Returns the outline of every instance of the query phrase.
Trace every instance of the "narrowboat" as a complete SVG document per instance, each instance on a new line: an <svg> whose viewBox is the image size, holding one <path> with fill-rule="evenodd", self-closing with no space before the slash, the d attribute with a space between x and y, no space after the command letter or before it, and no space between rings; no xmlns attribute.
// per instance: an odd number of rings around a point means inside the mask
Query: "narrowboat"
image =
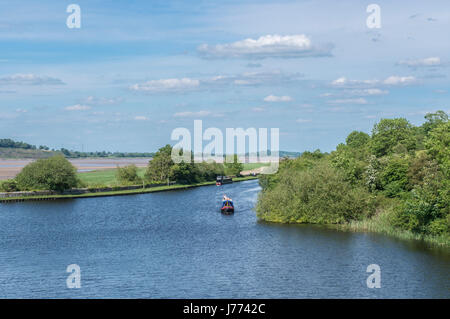
<svg viewBox="0 0 450 319"><path fill-rule="evenodd" d="M221 213L223 214L230 215L234 213L234 205L232 200L228 199L228 200L223 201L221 209Z"/></svg>
<svg viewBox="0 0 450 319"><path fill-rule="evenodd" d="M224 184L232 183L233 181L231 177L227 176L217 176L216 179L216 185L219 186L223 185Z"/></svg>

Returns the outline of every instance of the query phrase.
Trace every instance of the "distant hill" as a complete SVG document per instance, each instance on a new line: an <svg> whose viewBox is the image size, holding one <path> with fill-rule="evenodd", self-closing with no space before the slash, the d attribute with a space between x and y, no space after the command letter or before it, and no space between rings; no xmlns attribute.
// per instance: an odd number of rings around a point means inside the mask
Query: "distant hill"
<svg viewBox="0 0 450 319"><path fill-rule="evenodd" d="M301 156L302 154L302 152L285 151L280 151L279 153L279 157L296 157L294 158Z"/></svg>
<svg viewBox="0 0 450 319"><path fill-rule="evenodd" d="M151 157L155 154L151 152L135 152L131 153L127 152L108 152L104 151L88 152L82 152L70 150L63 148L59 150L50 149L49 147L42 145L38 147L24 142L19 142L9 139L0 139L0 158L9 159L37 159L50 157L59 154L63 155L68 158L124 158Z"/></svg>
<svg viewBox="0 0 450 319"><path fill-rule="evenodd" d="M62 154L61 152L57 151L49 151L45 150L35 149L12 148L0 147L0 158L9 159L34 159L47 158L58 154Z"/></svg>

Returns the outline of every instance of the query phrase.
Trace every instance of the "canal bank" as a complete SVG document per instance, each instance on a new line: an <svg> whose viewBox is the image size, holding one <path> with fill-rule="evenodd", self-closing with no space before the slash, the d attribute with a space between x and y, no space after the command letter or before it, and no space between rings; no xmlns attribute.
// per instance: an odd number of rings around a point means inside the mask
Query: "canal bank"
<svg viewBox="0 0 450 319"><path fill-rule="evenodd" d="M87 198L131 195L176 190L180 190L204 186L216 185L216 181L211 181L209 182L205 182L186 185L180 184L145 187L136 186L124 187L125 189L103 191L95 189L92 189L82 193L75 191L69 194L59 194L55 193L49 194L45 194L45 192L38 192L34 196L31 192L29 196L22 196L0 197L0 203L8 203L28 201L36 201L49 200L64 199ZM233 182L239 182L256 179L258 178L254 176L248 176L244 177L237 177L233 179Z"/></svg>

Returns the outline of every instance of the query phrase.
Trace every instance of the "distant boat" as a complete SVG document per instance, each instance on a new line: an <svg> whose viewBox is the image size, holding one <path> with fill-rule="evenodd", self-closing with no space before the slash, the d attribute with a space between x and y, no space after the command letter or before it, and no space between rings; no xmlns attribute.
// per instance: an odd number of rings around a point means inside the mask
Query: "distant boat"
<svg viewBox="0 0 450 319"><path fill-rule="evenodd" d="M227 176L217 176L216 179L216 185L219 186L223 185L224 184L232 183L233 181L231 177Z"/></svg>
<svg viewBox="0 0 450 319"><path fill-rule="evenodd" d="M229 215L234 213L234 205L232 200L228 199L228 200L223 201L221 209L221 213L224 214Z"/></svg>

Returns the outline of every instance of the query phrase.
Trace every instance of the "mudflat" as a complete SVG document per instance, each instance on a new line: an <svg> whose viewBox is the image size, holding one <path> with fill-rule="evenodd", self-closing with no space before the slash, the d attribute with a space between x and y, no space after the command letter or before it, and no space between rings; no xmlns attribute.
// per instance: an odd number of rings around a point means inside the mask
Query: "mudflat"
<svg viewBox="0 0 450 319"><path fill-rule="evenodd" d="M117 166L122 167L128 165L134 164L138 167L146 167L148 163L151 158L85 158L81 159L69 159L70 162L76 167L79 172L97 170L102 170L116 168ZM13 178L28 164L35 160L29 159L0 159L0 180L3 180Z"/></svg>

